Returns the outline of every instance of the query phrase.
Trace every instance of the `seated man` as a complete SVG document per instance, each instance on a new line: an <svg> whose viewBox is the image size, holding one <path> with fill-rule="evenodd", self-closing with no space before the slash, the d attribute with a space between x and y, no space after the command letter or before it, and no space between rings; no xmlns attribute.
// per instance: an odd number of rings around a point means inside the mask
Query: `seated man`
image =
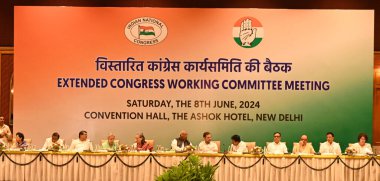
<svg viewBox="0 0 380 181"><path fill-rule="evenodd" d="M241 153L249 151L248 150L245 142L241 141L241 139L239 135L234 135L231 137L231 141L232 143L230 147L230 151L235 152Z"/></svg>
<svg viewBox="0 0 380 181"><path fill-rule="evenodd" d="M310 144L308 144L308 137L306 135L302 135L298 144L295 144L293 148L293 154L314 154L315 152L313 146Z"/></svg>
<svg viewBox="0 0 380 181"><path fill-rule="evenodd" d="M112 133L110 133L107 138L107 141L103 142L102 145L102 149L113 151L117 151L118 149L118 144L114 142L115 138L115 135Z"/></svg>
<svg viewBox="0 0 380 181"><path fill-rule="evenodd" d="M73 140L70 146L69 150L79 152L88 151L92 151L93 149L92 143L87 138L87 132L85 131L80 131L79 134L79 139L77 139Z"/></svg>
<svg viewBox="0 0 380 181"><path fill-rule="evenodd" d="M187 146L191 145L192 147L192 143L188 140L187 135L188 137L188 133L184 130L183 129L180 133L180 134L179 138L175 138L172 142L171 144L171 148L176 151L186 151L186 146Z"/></svg>
<svg viewBox="0 0 380 181"><path fill-rule="evenodd" d="M42 148L44 150L45 150L49 149L53 147L53 145L59 145L57 146L62 147L64 144L64 142L61 138L60 140L60 135L56 132L54 132L51 137L46 139L44 144Z"/></svg>
<svg viewBox="0 0 380 181"><path fill-rule="evenodd" d="M334 134L332 132L328 132L327 134L326 132L326 137L327 141L321 144L319 153L320 152L322 154L333 154L340 155L341 153L341 149L339 143L334 142Z"/></svg>
<svg viewBox="0 0 380 181"><path fill-rule="evenodd" d="M8 142L12 140L12 134L10 129L8 125L4 124L5 121L3 116L0 116L0 141L1 139L5 146Z"/></svg>
<svg viewBox="0 0 380 181"><path fill-rule="evenodd" d="M199 145L199 151L204 152L218 152L218 145L217 147L216 143L212 142L211 143L212 137L210 132L204 132L203 135L204 142L203 140Z"/></svg>
<svg viewBox="0 0 380 181"><path fill-rule="evenodd" d="M284 142L280 142L281 140L281 133L279 132L275 132L274 135L274 141L269 143L267 146L267 153L270 154L283 154L288 153L287 147L285 143Z"/></svg>

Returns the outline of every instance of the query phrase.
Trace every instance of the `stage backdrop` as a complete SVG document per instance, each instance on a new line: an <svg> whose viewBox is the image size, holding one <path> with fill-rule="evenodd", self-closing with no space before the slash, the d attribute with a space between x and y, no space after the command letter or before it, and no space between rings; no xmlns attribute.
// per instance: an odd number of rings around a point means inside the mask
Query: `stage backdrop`
<svg viewBox="0 0 380 181"><path fill-rule="evenodd" d="M57 130L68 144L77 137L80 130L87 130L90 139L97 143L112 131L122 143L133 144L135 132L143 131L147 139L154 139L157 144L169 147L171 140L179 135L180 130L187 130L192 144L198 144L202 139L202 133L210 130L215 140L221 140L225 149L230 143L230 137L238 133L244 141L255 141L262 147L265 142L273 140L274 131L282 132L282 141L286 141L290 151L293 142L297 142L301 134L307 134L315 147L319 149L319 143L325 141L325 132L334 132L343 149L351 142L356 142L358 133L365 132L372 136L372 107L374 12L370 10L302 10L258 9L136 8L51 7L15 7L15 41L14 132L24 132L27 138L32 138L35 145L42 146L45 138Z"/></svg>

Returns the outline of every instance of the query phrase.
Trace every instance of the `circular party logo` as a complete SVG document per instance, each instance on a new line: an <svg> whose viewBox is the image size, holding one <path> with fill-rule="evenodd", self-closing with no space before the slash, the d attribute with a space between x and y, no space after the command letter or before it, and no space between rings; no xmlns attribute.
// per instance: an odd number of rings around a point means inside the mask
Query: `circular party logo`
<svg viewBox="0 0 380 181"><path fill-rule="evenodd" d="M158 19L150 17L140 17L142 18L137 18L130 21L125 27L125 28L124 32L126 37L132 42L139 45L154 45L164 40L167 35L167 28L165 24L161 21Z"/></svg>
<svg viewBox="0 0 380 181"><path fill-rule="evenodd" d="M240 46L244 48L252 48L258 45L262 40L264 35L264 31L262 26L260 22L256 19L252 17L242 17L244 18L240 18L237 22L235 22L233 29L233 37L236 43Z"/></svg>

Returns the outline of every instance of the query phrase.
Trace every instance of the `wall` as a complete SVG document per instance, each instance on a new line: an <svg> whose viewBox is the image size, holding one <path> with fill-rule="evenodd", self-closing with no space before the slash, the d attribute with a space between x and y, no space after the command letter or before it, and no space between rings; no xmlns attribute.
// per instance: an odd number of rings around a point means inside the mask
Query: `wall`
<svg viewBox="0 0 380 181"><path fill-rule="evenodd" d="M105 2L100 0L87 1L81 0L73 1L67 0L61 1L55 0L28 1L28 2L17 0L13 1L8 0L4 1L0 1L0 46L13 46L13 5L52 5L56 6L60 5L75 6L120 6L143 7L198 7L239 8L247 7L256 8L266 8L315 9L375 9L375 50L380 50L380 1L365 0L363 1L349 0L325 1L276 1L272 0L266 1L249 1L251 2L236 1L232 2L223 0L219 1L202 1L198 0L190 1L179 0L171 2L154 0L110 1ZM0 51L1 58L0 95L1 99L0 108L1 114L5 116L8 122L10 117L9 113L10 85L11 77L13 73L13 48L1 48ZM380 146L380 52L375 53L374 68L374 97L373 134L373 143Z"/></svg>
<svg viewBox="0 0 380 181"><path fill-rule="evenodd" d="M11 79L13 75L13 47L0 47L0 61L1 59L0 66L0 73L1 71L0 80L0 101L1 99L0 106L0 114L4 116L6 121L5 120L5 124L9 125L10 117L10 98L11 90L10 92Z"/></svg>
<svg viewBox="0 0 380 181"><path fill-rule="evenodd" d="M380 52L375 52L374 57L374 100L373 102L374 106L373 110L374 108L373 114L374 112L373 119L373 141L374 145L380 146Z"/></svg>
<svg viewBox="0 0 380 181"><path fill-rule="evenodd" d="M14 6L76 6L119 7L184 7L217 8L266 8L289 9L375 9L375 50L380 51L380 1L368 0L360 0L362 1L354 0L320 0L316 1L304 0L289 0L285 1L281 0L258 0L252 1L236 0L232 1L226 0L171 0L173 1L165 0L111 0L107 1L101 0L92 0L88 1L84 0L43 0L35 1L13 0L4 0L0 2L0 46L14 46L13 37L13 16Z"/></svg>

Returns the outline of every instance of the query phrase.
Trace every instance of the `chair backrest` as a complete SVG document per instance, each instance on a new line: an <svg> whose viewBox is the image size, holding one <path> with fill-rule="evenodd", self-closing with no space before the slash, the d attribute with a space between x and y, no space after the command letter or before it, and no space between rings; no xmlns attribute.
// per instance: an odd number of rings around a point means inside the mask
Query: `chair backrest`
<svg viewBox="0 0 380 181"><path fill-rule="evenodd" d="M26 141L26 142L29 146L32 142L32 139L30 138L25 138L24 141Z"/></svg>
<svg viewBox="0 0 380 181"><path fill-rule="evenodd" d="M376 154L380 154L380 146L373 146L373 153Z"/></svg>
<svg viewBox="0 0 380 181"><path fill-rule="evenodd" d="M254 150L252 149L256 146L256 142L245 142L246 144L247 150L249 151Z"/></svg>
<svg viewBox="0 0 380 181"><path fill-rule="evenodd" d="M115 138L114 143L118 145L119 145L120 140L116 140ZM101 140L101 145L109 140L103 140L105 139Z"/></svg>
<svg viewBox="0 0 380 181"><path fill-rule="evenodd" d="M322 145L323 144L326 142L320 142L320 149ZM338 142L338 144L339 144L339 143Z"/></svg>
<svg viewBox="0 0 380 181"><path fill-rule="evenodd" d="M153 147L154 147L154 140L145 140L147 143Z"/></svg>
<svg viewBox="0 0 380 181"><path fill-rule="evenodd" d="M219 141L211 141L213 142L217 145L218 151L219 153L221 149L220 146L221 142Z"/></svg>
<svg viewBox="0 0 380 181"><path fill-rule="evenodd" d="M299 142L293 142L293 147L299 145ZM312 145L312 142L307 142L307 145Z"/></svg>

